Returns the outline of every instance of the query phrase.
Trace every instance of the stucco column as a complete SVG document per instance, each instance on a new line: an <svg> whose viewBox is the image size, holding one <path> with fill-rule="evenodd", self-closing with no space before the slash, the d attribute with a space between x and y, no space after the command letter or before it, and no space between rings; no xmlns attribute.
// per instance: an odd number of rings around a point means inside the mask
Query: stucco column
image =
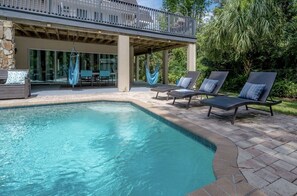
<svg viewBox="0 0 297 196"><path fill-rule="evenodd" d="M137 56L135 57L136 65L136 81L139 81L139 70L140 72L139 65L139 56Z"/></svg>
<svg viewBox="0 0 297 196"><path fill-rule="evenodd" d="M134 47L132 46L130 46L130 79L131 85L134 81L134 69L135 71L134 66L135 66L134 63Z"/></svg>
<svg viewBox="0 0 297 196"><path fill-rule="evenodd" d="M163 72L162 70L163 78L163 84L168 84L168 65L169 61L168 54L168 50L164 50L163 53Z"/></svg>
<svg viewBox="0 0 297 196"><path fill-rule="evenodd" d="M118 90L122 92L128 92L130 89L130 49L129 36L119 35L118 40Z"/></svg>
<svg viewBox="0 0 297 196"><path fill-rule="evenodd" d="M192 44L188 44L187 51L187 67L188 71L196 71L196 43L190 43Z"/></svg>
<svg viewBox="0 0 297 196"><path fill-rule="evenodd" d="M0 68L3 69L14 69L15 67L15 31L14 26L12 21L2 20L0 20Z"/></svg>

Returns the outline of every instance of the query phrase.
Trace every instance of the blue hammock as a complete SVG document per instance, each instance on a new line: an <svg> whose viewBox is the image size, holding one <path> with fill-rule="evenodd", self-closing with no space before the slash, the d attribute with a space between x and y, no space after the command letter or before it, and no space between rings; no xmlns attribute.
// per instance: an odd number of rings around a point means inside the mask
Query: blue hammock
<svg viewBox="0 0 297 196"><path fill-rule="evenodd" d="M158 81L159 71L160 67L158 63L153 73L150 73L150 71L146 63L146 65L145 65L146 69L146 75L147 81L149 85L155 85Z"/></svg>
<svg viewBox="0 0 297 196"><path fill-rule="evenodd" d="M68 77L69 75L68 79L70 86L71 84L73 89L75 84L76 85L78 83L79 77L79 55L77 52L76 56L73 50L70 56L70 63L68 71ZM75 63L72 61L75 60Z"/></svg>

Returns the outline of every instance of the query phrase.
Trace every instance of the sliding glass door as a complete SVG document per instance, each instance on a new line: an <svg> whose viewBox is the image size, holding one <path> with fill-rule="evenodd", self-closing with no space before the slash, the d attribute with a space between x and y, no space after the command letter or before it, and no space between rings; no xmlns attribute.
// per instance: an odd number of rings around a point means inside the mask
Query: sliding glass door
<svg viewBox="0 0 297 196"><path fill-rule="evenodd" d="M55 77L54 72L55 74L55 52L51 51L35 50L30 50L30 76L31 80L36 81L42 82L47 81L54 81Z"/></svg>
<svg viewBox="0 0 297 196"><path fill-rule="evenodd" d="M70 52L58 51L36 50L29 50L30 60L30 77L32 81L36 83L68 83L68 70L70 62ZM103 71L109 71L114 75L116 75L117 69L117 55L104 54L84 53L80 53L79 62L80 70L91 70L96 73Z"/></svg>

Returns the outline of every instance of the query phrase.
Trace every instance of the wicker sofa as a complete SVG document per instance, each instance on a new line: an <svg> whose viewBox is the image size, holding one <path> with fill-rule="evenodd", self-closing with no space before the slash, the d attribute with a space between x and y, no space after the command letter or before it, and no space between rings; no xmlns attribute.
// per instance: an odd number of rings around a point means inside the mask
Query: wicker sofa
<svg viewBox="0 0 297 196"><path fill-rule="evenodd" d="M27 98L30 96L31 92L31 86L30 79L27 77L25 80L25 84L5 84L6 81L8 76L8 70L1 70L0 68L0 99L10 99ZM27 71L28 73L28 70L13 70L16 71Z"/></svg>

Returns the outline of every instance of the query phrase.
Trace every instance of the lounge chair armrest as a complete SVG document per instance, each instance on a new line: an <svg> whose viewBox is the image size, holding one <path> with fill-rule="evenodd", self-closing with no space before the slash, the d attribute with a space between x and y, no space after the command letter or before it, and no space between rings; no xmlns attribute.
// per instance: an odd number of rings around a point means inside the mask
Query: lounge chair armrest
<svg viewBox="0 0 297 196"><path fill-rule="evenodd" d="M265 103L267 103L267 105L276 105L282 103L282 101L280 100L269 100Z"/></svg>
<svg viewBox="0 0 297 196"><path fill-rule="evenodd" d="M216 96L228 96L228 94L223 93L220 93L216 94Z"/></svg>
<svg viewBox="0 0 297 196"><path fill-rule="evenodd" d="M31 82L30 78L26 77L25 80L25 85L27 86L28 90L29 94L28 92L29 96L31 96Z"/></svg>
<svg viewBox="0 0 297 196"><path fill-rule="evenodd" d="M25 83L31 84L29 83L31 83L30 78L26 77L25 79Z"/></svg>

